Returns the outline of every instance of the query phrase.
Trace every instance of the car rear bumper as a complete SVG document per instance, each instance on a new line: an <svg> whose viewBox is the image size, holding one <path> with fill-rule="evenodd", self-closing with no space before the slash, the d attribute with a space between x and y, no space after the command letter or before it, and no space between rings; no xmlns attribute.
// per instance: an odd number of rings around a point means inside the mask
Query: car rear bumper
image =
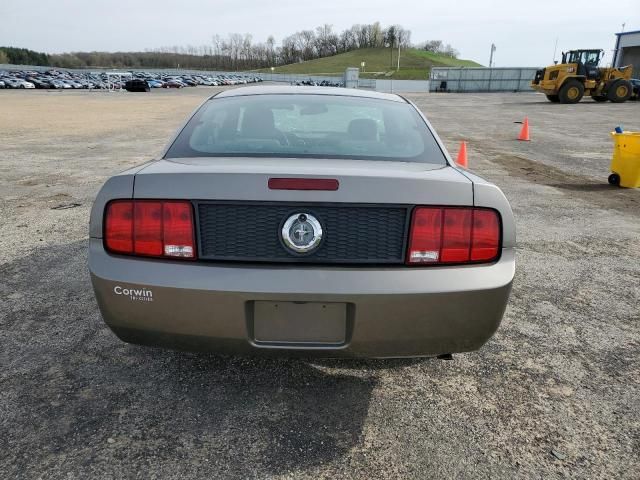
<svg viewBox="0 0 640 480"><path fill-rule="evenodd" d="M152 260L110 255L104 251L101 239L91 238L90 243L89 266L98 304L105 322L123 341L171 348L245 354L255 353L290 354L337 357L347 356L378 357L428 356L476 350L484 344L498 328L507 303L515 268L515 249L504 249L500 261L490 265L428 268L370 268L275 265L241 265ZM346 332L344 341L337 345L298 343L259 343L254 336L254 306L260 301L340 303L346 304Z"/></svg>

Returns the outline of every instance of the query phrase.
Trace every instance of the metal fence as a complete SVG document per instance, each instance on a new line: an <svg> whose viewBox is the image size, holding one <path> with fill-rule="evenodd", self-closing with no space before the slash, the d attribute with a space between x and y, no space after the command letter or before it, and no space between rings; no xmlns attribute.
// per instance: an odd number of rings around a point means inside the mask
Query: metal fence
<svg viewBox="0 0 640 480"><path fill-rule="evenodd" d="M430 80L403 80L381 79L375 79L375 90L380 92L391 93L410 93L429 92L430 88Z"/></svg>
<svg viewBox="0 0 640 480"><path fill-rule="evenodd" d="M512 92L525 91L531 91L530 82L534 78L537 68L530 67L516 68L476 68L454 67L434 67L431 71L431 80L430 91L466 92L493 92L508 91Z"/></svg>

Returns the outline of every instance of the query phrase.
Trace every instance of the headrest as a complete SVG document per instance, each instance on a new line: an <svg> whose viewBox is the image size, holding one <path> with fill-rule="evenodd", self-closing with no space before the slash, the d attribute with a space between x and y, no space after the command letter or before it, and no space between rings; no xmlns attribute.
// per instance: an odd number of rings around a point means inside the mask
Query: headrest
<svg viewBox="0 0 640 480"><path fill-rule="evenodd" d="M264 107L250 107L245 110L242 121L242 127L241 132L243 136L258 138L267 135L271 135L273 130L275 129L275 124L272 110Z"/></svg>
<svg viewBox="0 0 640 480"><path fill-rule="evenodd" d="M348 128L348 132L352 138L358 140L373 141L377 140L378 129L377 124L374 120L370 119L353 119L349 124Z"/></svg>

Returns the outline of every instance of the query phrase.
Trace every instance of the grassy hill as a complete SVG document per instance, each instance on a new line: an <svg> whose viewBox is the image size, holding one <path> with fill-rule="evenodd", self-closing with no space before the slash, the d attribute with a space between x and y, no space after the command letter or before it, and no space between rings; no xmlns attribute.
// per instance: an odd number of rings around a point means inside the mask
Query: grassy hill
<svg viewBox="0 0 640 480"><path fill-rule="evenodd" d="M400 54L400 70L396 72L397 60L397 50L392 50L388 48L369 48L355 50L341 54L275 68L274 73L288 73L322 75L341 75L347 67L360 67L362 61L366 62L365 73L361 73L361 77L367 77L401 79L426 79L432 66L458 66L477 67L482 65L472 61L456 59L416 49L402 50ZM263 69L264 72L269 72L269 69Z"/></svg>

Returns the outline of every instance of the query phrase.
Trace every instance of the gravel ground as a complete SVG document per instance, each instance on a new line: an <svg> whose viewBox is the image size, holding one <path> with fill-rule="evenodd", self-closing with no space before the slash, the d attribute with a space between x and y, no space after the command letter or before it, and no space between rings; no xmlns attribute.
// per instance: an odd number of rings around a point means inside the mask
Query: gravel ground
<svg viewBox="0 0 640 480"><path fill-rule="evenodd" d="M0 91L0 447L0 478L638 478L640 470L640 190L617 189L606 185L612 143L607 133L617 124L640 132L640 103L598 104L588 101L573 106L549 104L538 94L437 94L409 95L426 113L454 155L460 140L468 140L471 169L500 185L512 203L518 226L518 268L511 299L502 326L492 340L478 352L454 356L454 360L331 361L221 357L164 351L122 344L103 324L90 288L86 263L89 208L100 185L110 174L152 158L185 115L216 89L198 88L145 94L111 94L91 92ZM531 122L532 142L514 141L525 114Z"/></svg>

